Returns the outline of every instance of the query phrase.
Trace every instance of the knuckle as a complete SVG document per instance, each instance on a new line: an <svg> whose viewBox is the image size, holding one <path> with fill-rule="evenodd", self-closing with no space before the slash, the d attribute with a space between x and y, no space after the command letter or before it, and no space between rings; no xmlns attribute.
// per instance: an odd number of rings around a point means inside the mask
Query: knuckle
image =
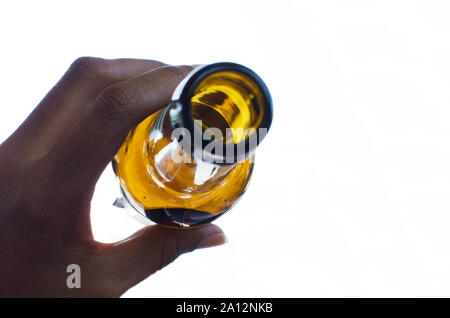
<svg viewBox="0 0 450 318"><path fill-rule="evenodd" d="M94 57L84 56L76 59L71 65L69 69L71 73L77 76L92 78L96 78L100 76L105 72L106 66L106 61L103 59Z"/></svg>
<svg viewBox="0 0 450 318"><path fill-rule="evenodd" d="M159 260L155 269L155 271L159 270L167 265L171 263L182 254L182 250L181 250L176 238L172 237L169 239L167 239L162 250L161 249L161 254Z"/></svg>
<svg viewBox="0 0 450 318"><path fill-rule="evenodd" d="M106 116L119 116L120 118L127 117L131 116L130 110L130 106L136 103L137 99L137 93L135 89L131 86L124 83L117 83L105 89L98 95L97 99L97 103L100 111Z"/></svg>

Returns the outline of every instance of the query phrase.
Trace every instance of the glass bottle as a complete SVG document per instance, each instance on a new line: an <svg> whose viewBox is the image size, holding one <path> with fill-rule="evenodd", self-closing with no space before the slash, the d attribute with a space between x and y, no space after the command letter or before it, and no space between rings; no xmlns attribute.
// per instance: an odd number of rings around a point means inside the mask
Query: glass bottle
<svg viewBox="0 0 450 318"><path fill-rule="evenodd" d="M221 62L197 67L180 83L174 92L171 103L165 108L151 115L131 131L112 162L114 171L119 181L125 200L138 212L154 222L169 227L191 227L212 221L232 207L246 190L253 169L255 149L266 135L272 120L272 102L268 89L259 76L246 67L235 63Z"/></svg>

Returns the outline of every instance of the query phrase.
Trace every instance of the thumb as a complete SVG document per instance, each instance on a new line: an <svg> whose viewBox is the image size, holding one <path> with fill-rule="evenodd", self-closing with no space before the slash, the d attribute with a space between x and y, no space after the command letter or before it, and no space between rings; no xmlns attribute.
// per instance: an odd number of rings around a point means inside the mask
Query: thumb
<svg viewBox="0 0 450 318"><path fill-rule="evenodd" d="M128 238L124 240L109 246L104 250L103 259L106 263L104 269L109 268L108 273L109 277L105 277L109 282L110 287L113 287L122 293L143 280L150 275L172 262L180 255L201 248L216 246L225 243L225 236L221 229L217 226L212 224L208 224L192 229L172 229L166 228L156 225L146 227Z"/></svg>

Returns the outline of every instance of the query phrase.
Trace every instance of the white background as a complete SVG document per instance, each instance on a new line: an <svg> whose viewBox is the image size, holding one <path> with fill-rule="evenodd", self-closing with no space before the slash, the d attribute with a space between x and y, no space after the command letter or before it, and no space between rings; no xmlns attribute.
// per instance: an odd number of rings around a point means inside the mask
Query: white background
<svg viewBox="0 0 450 318"><path fill-rule="evenodd" d="M64 72L76 57L87 55L109 58L128 57L157 59L172 64L189 64L232 61L249 66L264 79L272 93L274 102L274 121L272 129L258 151L253 179L247 192L235 208L217 221L230 239L226 245L181 256L177 261L127 292L125 296L159 297L360 296L450 296L450 18L449 1L243 1L192 1L9 1L0 3L0 68L1 72L0 141L10 135ZM142 226L112 204L117 185L109 167L98 183L92 207L92 220L96 238L102 241L113 241L126 237Z"/></svg>

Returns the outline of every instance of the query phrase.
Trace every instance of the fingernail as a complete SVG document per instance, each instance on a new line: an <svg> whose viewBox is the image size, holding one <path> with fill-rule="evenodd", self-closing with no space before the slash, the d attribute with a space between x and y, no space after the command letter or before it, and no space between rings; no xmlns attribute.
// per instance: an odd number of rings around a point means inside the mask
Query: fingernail
<svg viewBox="0 0 450 318"><path fill-rule="evenodd" d="M200 248L206 248L221 245L227 242L227 239L223 232L219 233L216 233L212 234L209 236L207 236L200 241L197 247Z"/></svg>

